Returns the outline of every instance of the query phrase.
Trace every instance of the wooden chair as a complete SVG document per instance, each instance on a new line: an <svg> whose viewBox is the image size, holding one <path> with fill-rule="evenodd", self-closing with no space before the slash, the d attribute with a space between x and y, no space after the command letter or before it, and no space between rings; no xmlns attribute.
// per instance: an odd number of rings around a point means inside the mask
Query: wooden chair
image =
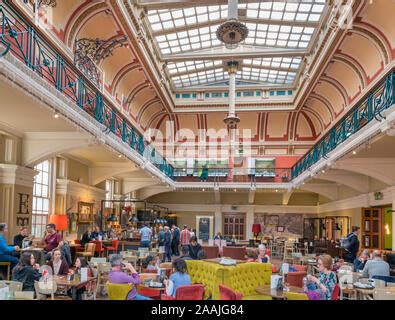
<svg viewBox="0 0 395 320"><path fill-rule="evenodd" d="M22 291L23 287L23 283L22 282L14 281L13 281L4 280L0 281L0 287L5 287L5 286L9 287L9 292L12 293L16 291Z"/></svg>
<svg viewBox="0 0 395 320"><path fill-rule="evenodd" d="M103 294L103 289L106 288L106 283L108 280L108 275L111 269L111 267L110 263L99 263L97 266L97 280L95 290L95 300L97 297L98 292L99 294L99 290L102 296Z"/></svg>
<svg viewBox="0 0 395 320"><path fill-rule="evenodd" d="M86 243L85 246L85 248L83 252L76 252L76 256L82 256L88 258L94 257L96 245L95 243Z"/></svg>
<svg viewBox="0 0 395 320"><path fill-rule="evenodd" d="M293 264L294 263L294 259L293 255L295 252L295 247L293 242L285 242L284 247L283 262L288 262Z"/></svg>
<svg viewBox="0 0 395 320"><path fill-rule="evenodd" d="M34 297L34 292L32 291L15 291L14 294L14 299L17 300L35 300Z"/></svg>
<svg viewBox="0 0 395 320"><path fill-rule="evenodd" d="M10 274L11 276L11 263L9 262L0 262L0 267L6 267L7 269L7 276L6 280L10 280L11 279Z"/></svg>

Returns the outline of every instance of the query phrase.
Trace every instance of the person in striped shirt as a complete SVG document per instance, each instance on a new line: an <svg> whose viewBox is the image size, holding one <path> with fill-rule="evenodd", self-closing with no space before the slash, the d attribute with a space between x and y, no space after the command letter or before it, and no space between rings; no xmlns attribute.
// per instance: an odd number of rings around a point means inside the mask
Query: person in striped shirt
<svg viewBox="0 0 395 320"><path fill-rule="evenodd" d="M188 246L190 242L191 236L191 232L188 230L187 225L184 225L180 235L180 239L181 247L186 246Z"/></svg>

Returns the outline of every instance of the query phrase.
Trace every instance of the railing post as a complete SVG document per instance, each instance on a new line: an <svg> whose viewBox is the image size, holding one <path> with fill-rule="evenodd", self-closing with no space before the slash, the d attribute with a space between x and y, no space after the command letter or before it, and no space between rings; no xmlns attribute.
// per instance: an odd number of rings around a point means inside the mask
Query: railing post
<svg viewBox="0 0 395 320"><path fill-rule="evenodd" d="M111 114L110 127L110 131L115 134L116 122L116 111L115 109L111 109Z"/></svg>
<svg viewBox="0 0 395 320"><path fill-rule="evenodd" d="M56 81L55 86L57 90L62 92L63 90L62 80L63 70L63 63L64 63L62 58L58 53L56 56Z"/></svg>
<svg viewBox="0 0 395 320"><path fill-rule="evenodd" d="M28 51L26 61L27 66L32 69L35 70L35 61L34 63L35 57L35 43L36 43L35 39L36 35L35 34L35 30L30 26L28 29L28 38L29 36L28 43Z"/></svg>
<svg viewBox="0 0 395 320"><path fill-rule="evenodd" d="M77 97L78 95L77 101L77 105L81 108L83 108L84 102L85 87L85 83L84 79L80 76L78 79L78 86Z"/></svg>
<svg viewBox="0 0 395 320"><path fill-rule="evenodd" d="M96 95L96 100L94 114L95 118L98 122L103 123L103 117L104 109L103 98L99 92L97 92Z"/></svg>
<svg viewBox="0 0 395 320"><path fill-rule="evenodd" d="M127 141L128 137L127 128L127 124L125 119L123 119L122 124L122 139L125 143Z"/></svg>

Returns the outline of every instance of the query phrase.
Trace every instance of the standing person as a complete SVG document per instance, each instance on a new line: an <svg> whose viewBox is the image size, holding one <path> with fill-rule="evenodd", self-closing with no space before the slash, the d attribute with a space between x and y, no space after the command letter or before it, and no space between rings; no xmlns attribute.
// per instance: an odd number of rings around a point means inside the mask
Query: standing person
<svg viewBox="0 0 395 320"><path fill-rule="evenodd" d="M23 286L22 291L35 291L34 286L34 281L39 281L41 276L38 270L39 270L40 266L35 263L35 257L30 253L26 252L22 254L20 260L16 267L13 269L12 276L12 280L15 281L22 282Z"/></svg>
<svg viewBox="0 0 395 320"><path fill-rule="evenodd" d="M173 230L172 245L171 243L172 249L172 255L179 256L179 248L180 236L180 232L179 228L175 225L173 225Z"/></svg>
<svg viewBox="0 0 395 320"><path fill-rule="evenodd" d="M165 262L166 258L168 259L168 262L171 262L171 233L168 226L165 226L164 229L164 244L165 252L162 259L162 262Z"/></svg>
<svg viewBox="0 0 395 320"><path fill-rule="evenodd" d="M149 229L148 224L145 224L143 228L141 228L139 232L141 236L140 241L140 247L144 247L151 248L151 237L152 233L150 227Z"/></svg>
<svg viewBox="0 0 395 320"><path fill-rule="evenodd" d="M17 252L21 251L19 246L8 246L5 239L5 235L8 231L8 227L6 223L0 223L0 262L10 262L11 264L11 269L13 269L18 263L18 259L10 254L16 251Z"/></svg>
<svg viewBox="0 0 395 320"><path fill-rule="evenodd" d="M183 247L188 246L190 242L191 234L187 227L187 225L185 225L184 224L183 229L180 234L180 239L181 247Z"/></svg>
<svg viewBox="0 0 395 320"><path fill-rule="evenodd" d="M108 281L113 284L133 284L132 288L129 292L126 299L129 300L151 300L153 299L138 294L136 287L141 281L139 275L134 268L130 263L122 263L122 256L119 254L111 254L109 260L112 268L108 276ZM123 271L129 271L132 275L127 275L129 274Z"/></svg>
<svg viewBox="0 0 395 320"><path fill-rule="evenodd" d="M157 245L158 247L160 252L164 252L164 245L165 235L163 229L162 225L161 227L160 225L158 234Z"/></svg>
<svg viewBox="0 0 395 320"><path fill-rule="evenodd" d="M199 251L203 250L202 249L201 245L197 242L197 240L196 236L192 236L190 240L190 243L188 247L189 249L189 255L192 259L197 260L199 259Z"/></svg>
<svg viewBox="0 0 395 320"><path fill-rule="evenodd" d="M352 233L349 234L346 238L348 242L345 247L346 252L345 257L344 256L346 262L353 263L357 256L357 254L359 250L360 243L358 238L360 231L360 227L356 226L352 226Z"/></svg>

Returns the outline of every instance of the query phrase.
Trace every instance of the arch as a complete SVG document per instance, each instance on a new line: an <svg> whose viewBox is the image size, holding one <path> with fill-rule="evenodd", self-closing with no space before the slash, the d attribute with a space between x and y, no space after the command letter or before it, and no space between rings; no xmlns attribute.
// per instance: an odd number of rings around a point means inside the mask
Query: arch
<svg viewBox="0 0 395 320"><path fill-rule="evenodd" d="M361 65L357 60L350 56L346 54L339 52L338 52L333 56L333 60L342 63L352 69L359 79L361 87L361 89L365 88L367 84L367 75L365 71Z"/></svg>
<svg viewBox="0 0 395 320"><path fill-rule="evenodd" d="M321 126L321 131L317 136L321 134L322 132L326 127L321 115L315 110L305 105L305 106L302 107L301 111L305 110L310 113L314 116L316 117L319 122Z"/></svg>
<svg viewBox="0 0 395 320"><path fill-rule="evenodd" d="M129 105L131 105L130 104L136 96L139 93L146 88L147 88L151 85L150 84L148 80L144 80L144 81L140 83L132 89L128 96L126 100L126 104Z"/></svg>
<svg viewBox="0 0 395 320"><path fill-rule="evenodd" d="M117 93L116 92L116 90L122 78L128 73L141 66L137 61L133 61L133 62L126 65L121 68L116 74L110 86L111 89L113 94Z"/></svg>
<svg viewBox="0 0 395 320"><path fill-rule="evenodd" d="M352 32L356 33L365 37L371 40L377 47L382 56L383 60L385 64L389 64L392 59L392 50L391 45L386 37L382 33L379 29L365 22L358 22L353 24Z"/></svg>
<svg viewBox="0 0 395 320"><path fill-rule="evenodd" d="M319 94L314 92L315 93L311 93L309 97L318 101L324 105L328 110L331 116L331 121L332 121L336 118L336 114L329 100L328 100L324 97Z"/></svg>
<svg viewBox="0 0 395 320"><path fill-rule="evenodd" d="M345 108L349 105L350 101L348 94L346 90L341 83L337 80L327 75L323 75L320 79L322 81L328 83L334 87L340 94L342 97L344 101L344 108Z"/></svg>
<svg viewBox="0 0 395 320"><path fill-rule="evenodd" d="M70 49L74 49L74 41L81 26L93 16L100 12L108 10L107 4L104 2L99 3L94 3L83 10L80 14L75 16L67 25L65 29L65 43Z"/></svg>
<svg viewBox="0 0 395 320"><path fill-rule="evenodd" d="M160 102L160 99L156 97L153 98L147 101L143 104L139 110L138 114L137 115L137 122L139 122L140 124L141 118L143 114L146 110L147 109L154 104Z"/></svg>

